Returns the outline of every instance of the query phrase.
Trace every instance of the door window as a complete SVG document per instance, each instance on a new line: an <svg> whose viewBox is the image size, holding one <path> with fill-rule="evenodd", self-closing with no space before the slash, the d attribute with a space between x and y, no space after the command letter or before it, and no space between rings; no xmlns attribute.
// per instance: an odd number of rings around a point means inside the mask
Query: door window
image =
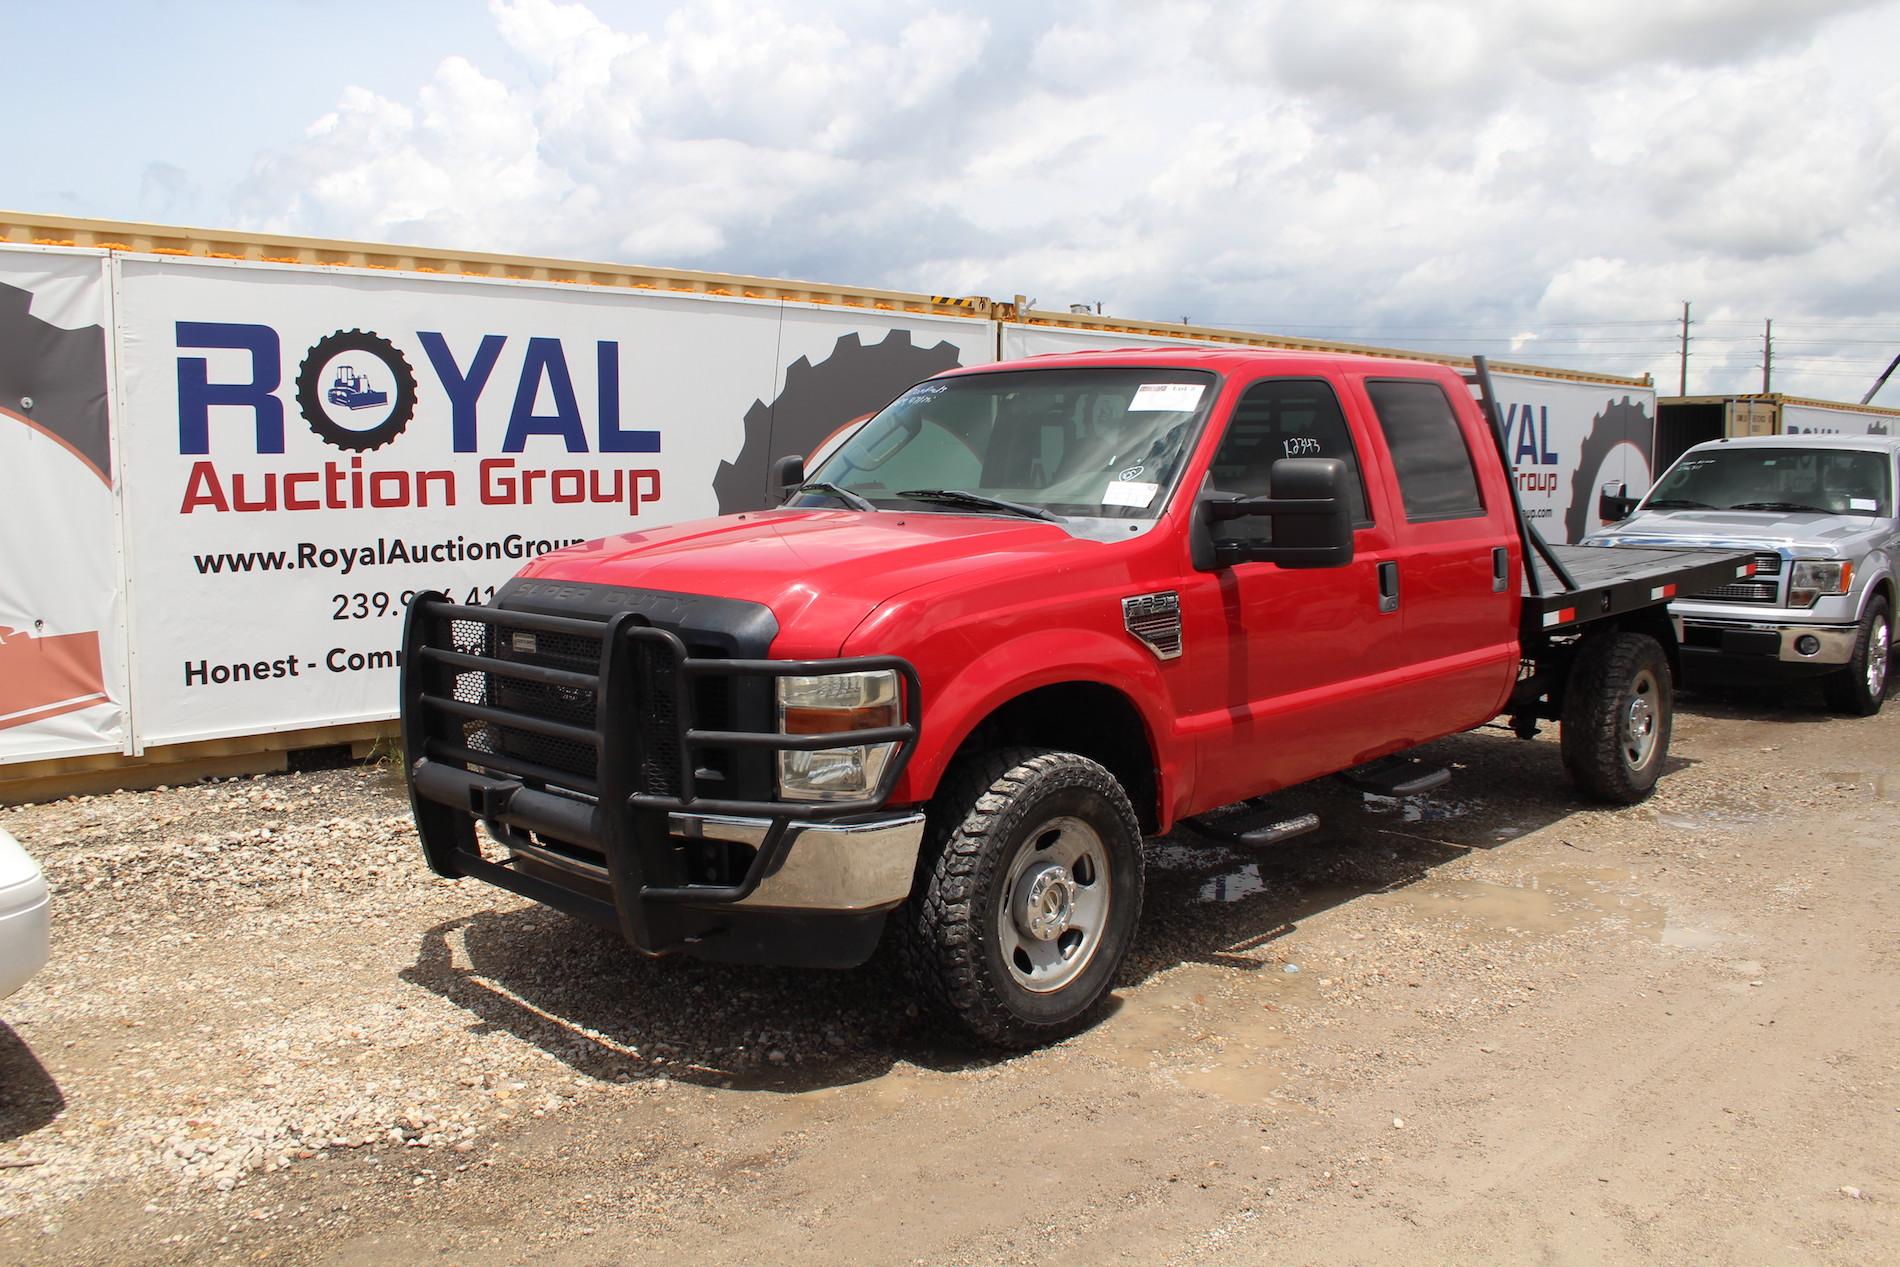
<svg viewBox="0 0 1900 1267"><path fill-rule="evenodd" d="M1408 522L1415 522L1484 516L1485 512L1470 451L1449 400L1438 383L1415 380L1370 380L1365 384L1390 452Z"/></svg>
<svg viewBox="0 0 1900 1267"><path fill-rule="evenodd" d="M1337 398L1328 384L1320 380L1268 379L1250 386L1238 402L1209 473L1213 490L1252 497L1269 495L1272 464L1285 458L1338 458L1347 466L1345 490L1355 527L1371 524L1357 456ZM1222 525L1221 535L1227 539L1270 540L1271 518L1259 515Z"/></svg>

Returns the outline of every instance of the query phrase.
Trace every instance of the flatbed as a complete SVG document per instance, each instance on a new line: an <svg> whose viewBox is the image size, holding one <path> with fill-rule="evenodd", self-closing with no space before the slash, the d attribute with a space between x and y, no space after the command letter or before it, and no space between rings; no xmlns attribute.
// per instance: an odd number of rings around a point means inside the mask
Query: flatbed
<svg viewBox="0 0 1900 1267"><path fill-rule="evenodd" d="M1753 570L1753 553L1664 548L1546 545L1540 542L1538 548L1527 552L1520 621L1525 635L1552 633L1596 619L1620 616L1747 577ZM1568 576L1562 576L1541 556L1547 550Z"/></svg>

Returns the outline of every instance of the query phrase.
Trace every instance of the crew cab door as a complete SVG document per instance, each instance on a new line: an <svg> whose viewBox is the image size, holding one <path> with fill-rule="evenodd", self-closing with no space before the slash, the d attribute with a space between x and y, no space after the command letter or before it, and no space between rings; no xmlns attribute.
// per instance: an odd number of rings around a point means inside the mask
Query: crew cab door
<svg viewBox="0 0 1900 1267"><path fill-rule="evenodd" d="M1476 725L1494 716L1511 690L1520 656L1517 625L1519 574L1516 526L1504 470L1481 415L1461 386L1440 377L1366 376L1355 384L1399 502L1389 524L1390 552L1384 562L1384 586L1402 619L1403 639L1389 698L1395 732L1415 743Z"/></svg>
<svg viewBox="0 0 1900 1267"><path fill-rule="evenodd" d="M1381 704L1364 683L1399 664L1403 617L1380 597L1379 576L1392 551L1383 522L1390 514L1382 487L1363 478L1361 458L1368 437L1350 423L1334 382L1319 376L1256 379L1240 388L1205 479L1212 493L1266 496L1273 462L1290 457L1339 458L1348 468L1347 494L1353 499L1355 558L1343 567L1300 569L1253 561L1191 572L1181 588L1183 627L1189 650L1181 665L1183 728L1196 737L1199 754L1194 801L1213 806L1354 765L1386 733ZM1264 539L1271 531L1270 520L1252 517L1221 525L1220 536Z"/></svg>

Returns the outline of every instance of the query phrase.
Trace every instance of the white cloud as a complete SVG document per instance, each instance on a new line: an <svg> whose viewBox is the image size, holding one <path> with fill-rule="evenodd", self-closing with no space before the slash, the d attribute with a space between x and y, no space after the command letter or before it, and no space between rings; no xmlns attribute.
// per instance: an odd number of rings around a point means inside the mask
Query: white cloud
<svg viewBox="0 0 1900 1267"><path fill-rule="evenodd" d="M1555 363L1674 377L1671 318L1686 297L1708 321L1691 366L1698 389L1750 389L1748 325L1770 315L1782 326L1885 319L1900 337L1900 96L1884 63L1900 24L1895 5L1754 0L1599 0L1598 4L1201 2L1161 5L1095 0L1054 9L946 4L685 5L639 29L617 26L581 3L494 0L489 18L514 59L501 65L446 58L427 83L394 98L351 87L308 132L260 157L240 203L253 224L317 233L787 275L942 292L1030 293L1053 305L1088 299L1124 315L1316 329L1376 338L1497 336L1484 350L1523 348ZM1850 344L1804 346L1791 337L1779 385L1835 397L1864 390Z"/></svg>

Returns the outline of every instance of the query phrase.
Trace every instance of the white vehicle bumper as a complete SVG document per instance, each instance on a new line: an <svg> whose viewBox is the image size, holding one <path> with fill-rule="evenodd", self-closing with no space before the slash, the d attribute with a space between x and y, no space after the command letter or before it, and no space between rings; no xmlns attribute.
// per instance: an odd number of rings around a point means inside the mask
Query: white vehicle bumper
<svg viewBox="0 0 1900 1267"><path fill-rule="evenodd" d="M37 866L8 832L0 828L0 998L13 993L47 963L50 928L50 901L45 881Z"/></svg>

